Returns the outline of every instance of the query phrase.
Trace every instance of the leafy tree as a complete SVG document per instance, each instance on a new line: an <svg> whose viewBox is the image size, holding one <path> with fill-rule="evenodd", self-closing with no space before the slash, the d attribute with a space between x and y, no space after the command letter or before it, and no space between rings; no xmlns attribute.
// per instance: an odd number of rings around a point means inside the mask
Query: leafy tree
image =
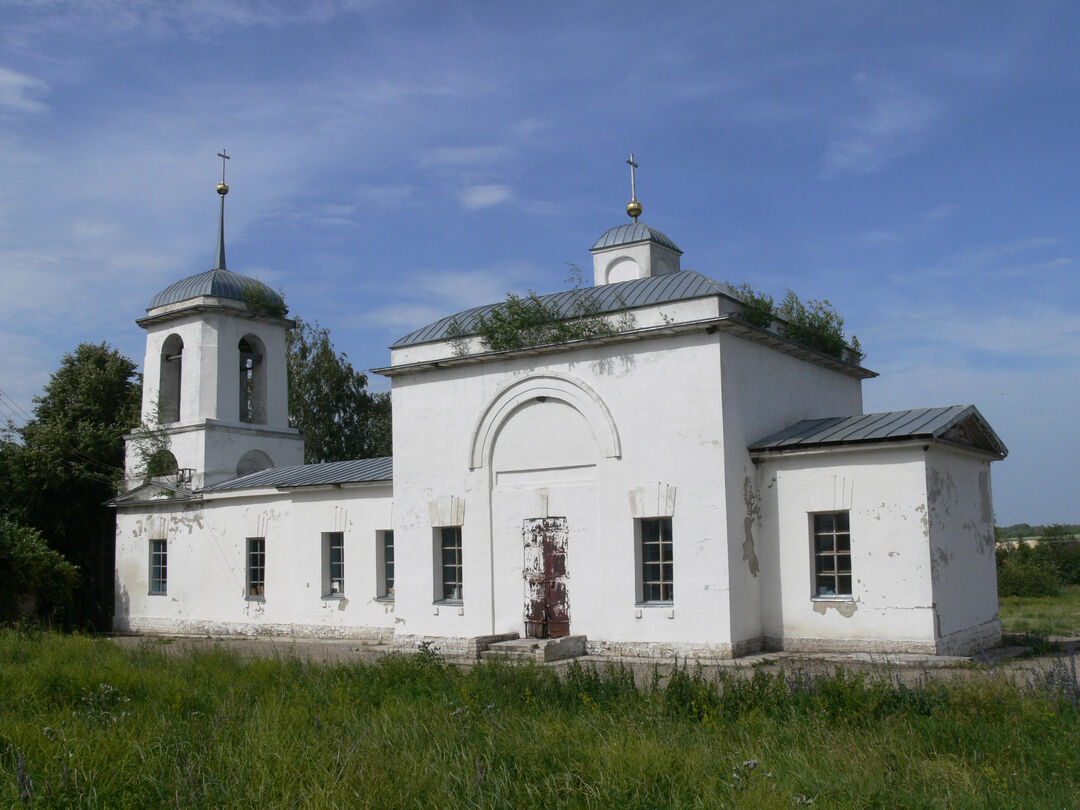
<svg viewBox="0 0 1080 810"><path fill-rule="evenodd" d="M391 453L391 415L389 394L368 392L367 376L353 368L346 354L335 351L327 329L298 320L296 328L289 333L287 344L290 423L305 434L305 462L312 463L384 456Z"/></svg>
<svg viewBox="0 0 1080 810"><path fill-rule="evenodd" d="M52 374L42 396L35 398L34 417L24 426L13 431L13 440L0 445L0 515L38 531L50 547L80 568L82 575L74 595L73 618L77 623L104 629L110 627L113 602L115 514L102 503L115 494L123 476L124 434L138 424L141 389L134 362L104 344L82 344L63 358L59 369Z"/></svg>
<svg viewBox="0 0 1080 810"><path fill-rule="evenodd" d="M10 621L17 618L24 609L31 608L40 617L68 618L75 587L79 580L78 569L57 552L49 548L38 531L0 516L0 620Z"/></svg>

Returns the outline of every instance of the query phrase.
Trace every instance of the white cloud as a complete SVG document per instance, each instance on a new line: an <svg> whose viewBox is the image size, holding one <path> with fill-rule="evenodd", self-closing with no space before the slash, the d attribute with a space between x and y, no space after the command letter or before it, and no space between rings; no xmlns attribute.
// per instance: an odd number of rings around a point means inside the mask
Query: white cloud
<svg viewBox="0 0 1080 810"><path fill-rule="evenodd" d="M468 187L460 193L459 198L465 210L477 210L513 200L513 192L510 186L502 184L483 184Z"/></svg>
<svg viewBox="0 0 1080 810"><path fill-rule="evenodd" d="M464 167L470 167L480 164L487 165L496 164L507 159L513 155L512 151L509 147L502 145L487 145L483 146L440 146L426 150L420 158L420 168Z"/></svg>
<svg viewBox="0 0 1080 810"><path fill-rule="evenodd" d="M33 96L43 94L47 89L47 85L42 80L0 67L0 110L6 110L23 113L38 113L48 111L48 106Z"/></svg>
<svg viewBox="0 0 1080 810"><path fill-rule="evenodd" d="M842 126L829 143L822 161L822 173L826 178L847 173L862 174L877 171L885 164L917 149L942 114L941 105L935 99L896 83L875 80L860 73L852 82L858 101L858 111L840 119Z"/></svg>

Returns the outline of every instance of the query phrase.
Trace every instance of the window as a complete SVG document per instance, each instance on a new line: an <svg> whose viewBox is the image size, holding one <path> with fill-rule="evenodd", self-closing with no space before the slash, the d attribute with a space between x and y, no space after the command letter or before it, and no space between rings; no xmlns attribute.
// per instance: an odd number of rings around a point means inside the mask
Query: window
<svg viewBox="0 0 1080 810"><path fill-rule="evenodd" d="M812 515L813 520L814 582L814 595L819 597L852 596L851 553L850 545L849 514L845 511L841 512L820 513Z"/></svg>
<svg viewBox="0 0 1080 810"><path fill-rule="evenodd" d="M441 573L440 588L436 593L436 600L443 600L457 602L462 600L462 548L461 529L458 525L454 527L443 527L436 529L438 545L437 570Z"/></svg>
<svg viewBox="0 0 1080 810"><path fill-rule="evenodd" d="M322 534L323 560L323 597L336 597L343 596L345 591L344 566L344 536L342 532L327 532Z"/></svg>
<svg viewBox="0 0 1080 810"><path fill-rule="evenodd" d="M377 570L379 571L378 598L392 600L394 596L394 532L389 530L378 532L378 549Z"/></svg>
<svg viewBox="0 0 1080 810"><path fill-rule="evenodd" d="M150 563L149 594L154 595L165 595L167 590L167 541L163 539L150 539Z"/></svg>
<svg viewBox="0 0 1080 810"><path fill-rule="evenodd" d="M247 599L260 599L264 598L265 574L265 538L247 538Z"/></svg>
<svg viewBox="0 0 1080 810"><path fill-rule="evenodd" d="M670 518L658 518L639 520L640 544L641 578L640 601L644 603L673 603L673 557L672 522Z"/></svg>

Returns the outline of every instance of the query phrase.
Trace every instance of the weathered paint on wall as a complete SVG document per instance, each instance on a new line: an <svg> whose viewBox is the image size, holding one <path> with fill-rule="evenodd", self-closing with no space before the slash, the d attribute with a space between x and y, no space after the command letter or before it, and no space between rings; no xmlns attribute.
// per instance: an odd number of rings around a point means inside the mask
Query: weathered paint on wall
<svg viewBox="0 0 1080 810"><path fill-rule="evenodd" d="M120 508L117 518L115 625L117 629L173 633L226 633L388 637L395 623L394 604L377 598L376 532L392 528L392 499L389 485L359 489L333 489L329 499L325 490L284 493L271 491L211 499L199 504L161 504L133 510ZM344 533L345 587L341 597L328 597L322 562L322 532ZM248 537L265 537L266 548L265 598L259 601L246 598L246 541ZM149 594L149 540L167 539L167 592L163 595Z"/></svg>

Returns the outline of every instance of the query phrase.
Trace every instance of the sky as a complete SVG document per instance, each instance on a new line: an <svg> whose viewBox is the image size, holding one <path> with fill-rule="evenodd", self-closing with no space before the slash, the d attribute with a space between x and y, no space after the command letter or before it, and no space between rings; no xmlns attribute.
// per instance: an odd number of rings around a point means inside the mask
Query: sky
<svg viewBox="0 0 1080 810"><path fill-rule="evenodd" d="M292 315L322 324L358 369L387 365L393 340L450 312L503 299L507 292L565 290L570 263L591 269L590 245L608 228L627 221L628 153L635 153L643 221L669 235L684 252L682 265L716 279L833 302L880 377L863 384L866 412L975 403L1011 451L992 471L997 523L1080 522L1080 233L1080 3L1066 2L577 2L262 1L0 0L0 416L21 421L63 356L82 342L106 342L142 364L144 332L134 324L156 291L214 264L222 147L228 152L227 267L284 291ZM388 390L390 381L372 374L372 388Z"/></svg>

